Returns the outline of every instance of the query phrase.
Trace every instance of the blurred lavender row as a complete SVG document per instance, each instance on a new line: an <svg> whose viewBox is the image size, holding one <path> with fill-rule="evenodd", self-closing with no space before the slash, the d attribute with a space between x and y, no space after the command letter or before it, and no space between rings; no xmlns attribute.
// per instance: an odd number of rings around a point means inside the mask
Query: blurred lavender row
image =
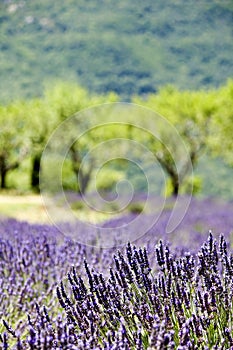
<svg viewBox="0 0 233 350"><path fill-rule="evenodd" d="M155 223L148 231L145 235L136 241L139 245L147 245L147 248L150 252L159 238L170 243L173 248L180 250L188 250L194 252L196 252L205 239L210 229L216 237L222 232L231 242L233 230L233 202L227 202L214 199L200 199L193 197L187 211L178 227L172 232L168 234L166 231L167 224L170 218L174 203L173 199L169 198L162 209L161 214L157 216L153 213L142 215L141 223L144 227L144 221L151 220L150 217L156 216L157 220ZM103 227L110 227L114 229L126 225L126 229L128 229L127 224L133 221L139 214L131 213L114 218L103 223ZM160 211L160 206L163 205L162 201L156 198L152 198L151 206L154 208L154 212ZM140 227L137 228L140 232Z"/></svg>

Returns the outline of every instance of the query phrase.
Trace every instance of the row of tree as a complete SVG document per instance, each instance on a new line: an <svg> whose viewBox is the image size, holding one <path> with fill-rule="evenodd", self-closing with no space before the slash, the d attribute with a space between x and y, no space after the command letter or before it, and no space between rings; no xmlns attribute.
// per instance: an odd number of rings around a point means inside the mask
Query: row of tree
<svg viewBox="0 0 233 350"><path fill-rule="evenodd" d="M85 192L91 180L96 164L95 154L89 157L86 167L81 166L83 159L90 149L102 141L108 141L120 136L131 140L135 140L149 149L153 154L170 179L173 194L177 195L180 189L180 185L186 181L190 165L189 160L194 168L197 164L200 156L205 149L215 156L222 156L228 163L233 164L232 152L233 148L232 134L233 130L233 81L229 80L225 85L217 89L197 91L180 91L171 86L164 87L158 93L149 95L146 99L136 95L132 100L133 103L143 106L155 111L166 118L178 131L186 146L189 157L180 159L178 170L174 155L177 151L177 145L168 132L164 129L159 131L162 136L162 142L155 138L148 132L142 135L142 131L129 125L107 126L92 131L80 140L73 140L69 149L68 156L72 170L78 181L77 190ZM89 94L86 90L77 85L68 83L58 83L54 87L46 88L43 97L26 101L15 101L7 105L0 106L0 185L2 189L7 187L7 174L15 169L20 167L24 159L30 157L31 161L31 172L30 176L32 189L39 190L39 177L42 153L52 132L65 120L76 113L88 107L99 105L108 102L119 102L118 96L114 94L94 96ZM139 113L132 119L142 124L146 116ZM73 137L68 129L65 134L67 138ZM152 117L150 121L152 126L154 121ZM139 159L141 154L135 154ZM88 123L88 119L81 122ZM108 120L108 115L106 115L106 123ZM151 126L147 124L147 130ZM80 130L84 127L80 124Z"/></svg>

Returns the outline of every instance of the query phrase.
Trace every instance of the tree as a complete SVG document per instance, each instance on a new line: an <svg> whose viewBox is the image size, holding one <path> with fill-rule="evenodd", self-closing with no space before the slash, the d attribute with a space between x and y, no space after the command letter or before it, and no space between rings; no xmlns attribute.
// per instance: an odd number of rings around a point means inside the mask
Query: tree
<svg viewBox="0 0 233 350"><path fill-rule="evenodd" d="M31 174L31 186L35 191L39 191L39 176L41 168L41 160L44 149L51 135L58 125L78 111L84 108L87 104L87 91L75 84L58 82L52 87L47 88L44 93L44 97L40 99L34 99L30 101L27 106L27 115L28 127L31 143L31 157L32 161ZM73 166L73 170L77 176L78 173L80 156L78 148L76 147L72 146L70 151L71 159ZM89 172L82 175L80 171L80 176L83 180L84 187L86 187L88 183ZM69 137L68 130L64 130L64 137Z"/></svg>
<svg viewBox="0 0 233 350"><path fill-rule="evenodd" d="M215 156L221 157L225 162L232 166L233 164L233 137L232 139L233 131L233 80L229 79L226 85L219 88L216 92L215 99L217 107L212 120L211 125L211 131L209 139L209 146L211 153Z"/></svg>
<svg viewBox="0 0 233 350"><path fill-rule="evenodd" d="M32 162L30 180L31 178L31 186L34 191L39 191L39 175L41 167L41 160L43 151L49 137L56 126L57 122L56 118L49 104L43 99L34 99L27 102L25 113L25 117L27 121L27 133L30 140L30 153Z"/></svg>
<svg viewBox="0 0 233 350"><path fill-rule="evenodd" d="M8 173L13 170L19 167L21 162L25 158L28 153L29 149L29 141L26 134L24 113L25 109L25 102L14 102L16 103L5 106L0 106L0 178L1 182L0 185L1 189L5 189L7 187L6 178Z"/></svg>
<svg viewBox="0 0 233 350"><path fill-rule="evenodd" d="M177 130L187 148L192 166L195 167L201 154L205 150L209 137L211 128L210 127L213 116L216 111L217 107L215 100L215 91L180 91L170 86L161 89L158 94L150 95L145 101L138 97L134 97L134 102L144 106L149 107L161 115L171 123ZM147 144L149 143L158 161L170 179L172 186L172 194L176 197L190 169L188 158L182 165L182 159L180 159L181 168L178 174L177 164L174 162L173 155L176 151L176 145L171 134L167 134L167 130L161 130L163 142L159 142L151 137L147 138Z"/></svg>
<svg viewBox="0 0 233 350"><path fill-rule="evenodd" d="M89 107L106 102L112 102L117 100L117 96L114 94L96 96L92 95L92 96L84 89L76 84L60 82L55 85L54 88L45 90L45 100L47 104L51 106L53 113L58 125L67 120L76 114ZM69 140L70 146L68 154L70 160L72 164L72 168L77 180L77 184L78 192L85 193L90 182L95 165L95 159L93 156L89 156L84 166L82 166L82 161L96 141L95 133L90 133L86 135L79 140L76 141L77 131L82 129L84 126L88 128L89 120L81 120L82 125L77 125L77 130L74 130L70 129L68 123L63 123L63 130L60 141L66 139L65 141Z"/></svg>

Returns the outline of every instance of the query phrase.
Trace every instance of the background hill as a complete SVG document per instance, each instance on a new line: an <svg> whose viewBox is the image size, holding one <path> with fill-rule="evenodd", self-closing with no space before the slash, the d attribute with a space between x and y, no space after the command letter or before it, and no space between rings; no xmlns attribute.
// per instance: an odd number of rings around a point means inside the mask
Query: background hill
<svg viewBox="0 0 233 350"><path fill-rule="evenodd" d="M178 0L174 1L154 0L141 1L120 0L116 2L112 0L60 0L52 1L44 0L22 1L1 0L0 5L0 74L1 78L0 95L1 102L20 97L30 97L42 94L43 82L63 79L77 81L91 91L101 93L111 90L117 92L125 101L133 94L142 94L155 91L162 85L170 83L182 89L194 89L217 86L233 75L233 33L232 29L233 15L233 0L209 0L196 1Z"/></svg>

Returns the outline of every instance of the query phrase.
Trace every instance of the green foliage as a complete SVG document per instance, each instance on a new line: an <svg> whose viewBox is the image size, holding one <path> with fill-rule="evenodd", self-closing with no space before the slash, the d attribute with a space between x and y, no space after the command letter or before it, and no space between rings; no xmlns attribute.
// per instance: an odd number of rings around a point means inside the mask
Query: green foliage
<svg viewBox="0 0 233 350"><path fill-rule="evenodd" d="M66 190L71 190L76 191L78 190L78 186L76 177L72 167L72 163L69 158L66 158L63 165L62 172L62 185L65 191Z"/></svg>
<svg viewBox="0 0 233 350"><path fill-rule="evenodd" d="M133 94L144 95L155 91L164 84L171 83L183 89L194 89L221 85L232 73L232 58L233 44L231 27L233 9L231 0L200 1L190 8L191 2L183 0L172 1L150 0L145 3L139 0L99 1L70 0L65 2L61 0L50 2L46 0L25 1L21 2L2 1L0 5L1 38L0 47L0 72L3 83L0 89L1 101L8 101L17 97L34 97L42 94L44 82L57 79L78 82L89 90L99 93L115 91L126 101Z"/></svg>
<svg viewBox="0 0 233 350"><path fill-rule="evenodd" d="M198 167L194 178L194 193L200 193L201 186L203 194L217 195L221 194L228 199L233 197L230 185L232 168L226 166L225 161L232 164L233 86L233 81L229 80L227 84L217 89L193 91L181 91L174 87L168 86L161 88L158 93L148 95L147 99L137 96L132 101L153 109L163 115L180 133L192 158L193 165ZM16 101L0 107L0 155L3 155L9 169L9 175L7 175L7 186L27 190L30 185L30 170L32 173L32 160L40 156L53 130L63 121L71 115L89 106L98 105L105 101L113 102L119 100L116 94L100 95L90 94L87 90L73 83L60 82L50 88L46 88L43 98L24 101ZM63 185L65 189L78 191L77 178L83 157L100 142L108 141L118 137L135 140L144 145L155 153L166 155L164 147L157 142L152 142L149 134L135 128L117 124L96 128L74 143L74 155L70 152L67 156L63 168ZM134 164L119 158L114 164L109 164L100 171L97 177L97 188L101 191L113 191L118 181L124 179L129 180L136 191L147 191L147 184L142 170ZM134 160L140 166L141 151L129 149L127 145L119 142L105 149L114 158L119 152ZM83 169L83 176L91 174L88 185L88 191L93 189L95 179L93 177L94 170L98 165L96 159L101 160L102 154L94 152ZM64 129L59 142L75 139L77 133L89 126L89 119L79 124L77 130ZM144 164L144 169L149 168L148 174L157 179L149 190L161 195L164 190L160 180L160 172L150 171L150 164ZM52 186L58 160L52 159L47 161L48 169L48 181ZM176 146L170 137L164 133L164 139L177 153ZM180 192L185 193L190 187L190 178L185 180ZM140 113L134 115L132 121L141 119ZM104 118L108 119L108 112L104 111ZM150 124L154 120L150 120L146 128L150 130ZM203 152L210 152L202 159ZM172 162L169 155L165 162ZM166 192L170 193L169 186L168 182ZM215 159L210 159L210 156L219 156ZM94 114L91 118L98 118Z"/></svg>
<svg viewBox="0 0 233 350"><path fill-rule="evenodd" d="M19 167L20 163L26 156L28 152L29 148L29 142L26 132L26 128L24 116L25 108L25 104L18 101L7 106L0 106L0 178L1 178L0 182L1 188L6 188L6 175L11 171Z"/></svg>
<svg viewBox="0 0 233 350"><path fill-rule="evenodd" d="M134 97L133 101L139 104L150 108L161 115L164 119L169 121L176 129L183 141L189 155L191 163L190 165L187 159L182 159L182 154L178 155L180 165L175 160L174 156L178 151L178 144L174 137L175 131L171 134L165 129L160 132L162 136L162 143L152 138L149 142L159 162L171 180L171 184L173 189L173 194L176 194L180 185L186 180L187 175L191 170L191 164L193 169L197 164L198 160L204 149L208 148L209 140L212 134L212 126L215 122L215 117L219 112L219 107L216 101L216 96L219 92L218 90L198 91L181 91L171 86L165 86L156 94L151 94L145 99L138 97ZM179 179L178 176L178 169L180 166Z"/></svg>
<svg viewBox="0 0 233 350"><path fill-rule="evenodd" d="M7 177L7 188L10 189L16 189L18 194L19 193L25 193L31 190L30 178L31 168L31 161L29 157L27 158L21 162L20 167L11 171Z"/></svg>
<svg viewBox="0 0 233 350"><path fill-rule="evenodd" d="M26 153L27 139L25 133L25 122L24 118L25 104L20 102L16 102L6 106L0 106L0 126L1 130L0 137L0 151L1 155L6 154L9 160L9 157L13 159L17 155L23 150L23 146Z"/></svg>
<svg viewBox="0 0 233 350"><path fill-rule="evenodd" d="M201 190L202 190L203 182L200 176L194 175L191 182L190 178L186 180L181 188L181 192L182 194L191 193L194 195L200 194Z"/></svg>
<svg viewBox="0 0 233 350"><path fill-rule="evenodd" d="M91 104L88 99L88 94L86 90L74 83L62 82L61 81L47 87L44 92L45 100L52 110L56 117L57 123L63 121Z"/></svg>
<svg viewBox="0 0 233 350"><path fill-rule="evenodd" d="M81 201L76 201L71 204L71 209L74 210L82 210L84 207L84 203Z"/></svg>
<svg viewBox="0 0 233 350"><path fill-rule="evenodd" d="M98 191L103 192L112 192L116 190L116 186L119 181L123 179L124 179L124 172L115 170L109 167L103 167L96 175L96 187Z"/></svg>
<svg viewBox="0 0 233 350"><path fill-rule="evenodd" d="M143 211L144 207L143 203L139 202L131 202L133 203L129 203L131 204L127 206L127 210L130 212L135 214L139 214Z"/></svg>
<svg viewBox="0 0 233 350"><path fill-rule="evenodd" d="M202 179L202 185L201 192L198 194L202 196L215 197L220 197L227 200L233 200L232 173L232 166L229 166L222 158L218 157L213 158L208 154L204 154L200 159L196 169L195 173L198 177Z"/></svg>
<svg viewBox="0 0 233 350"><path fill-rule="evenodd" d="M226 161L233 166L233 141L232 137L233 131L233 80L231 79L223 86L219 89L215 95L217 107L211 125L211 133L209 143L212 154L222 157Z"/></svg>

